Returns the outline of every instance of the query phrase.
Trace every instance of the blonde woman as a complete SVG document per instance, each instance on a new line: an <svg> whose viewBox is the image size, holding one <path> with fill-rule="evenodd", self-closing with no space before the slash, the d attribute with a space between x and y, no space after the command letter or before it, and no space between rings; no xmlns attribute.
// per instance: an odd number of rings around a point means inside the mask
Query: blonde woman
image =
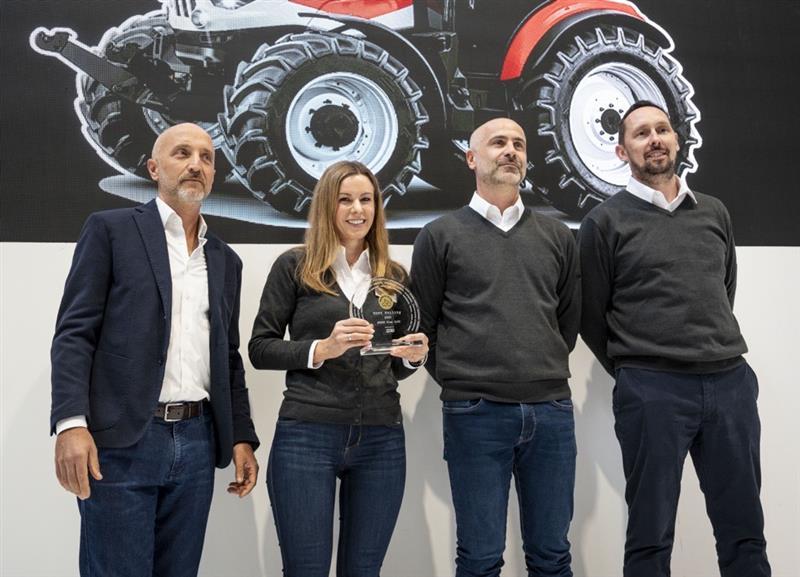
<svg viewBox="0 0 800 577"><path fill-rule="evenodd" d="M405 478L405 451L397 382L423 363L428 349L425 334L409 335L409 339L422 342L422 346L393 347L390 355L361 356L358 350L370 343L374 328L364 319L349 318L349 303L358 288L373 275L407 282L405 270L389 258L387 233L380 191L375 176L361 163L344 161L333 164L325 171L315 188L304 246L287 251L277 259L266 281L248 350L253 365L259 369L286 370L286 387L268 463L267 484L282 556L284 577L327 577L331 563L336 479L340 479L340 524L336 574L348 577L378 577L401 504Z"/></svg>

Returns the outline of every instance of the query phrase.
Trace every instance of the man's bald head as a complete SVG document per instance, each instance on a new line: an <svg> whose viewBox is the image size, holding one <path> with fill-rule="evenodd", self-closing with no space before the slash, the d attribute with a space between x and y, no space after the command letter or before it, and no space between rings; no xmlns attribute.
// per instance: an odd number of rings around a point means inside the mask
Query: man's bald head
<svg viewBox="0 0 800 577"><path fill-rule="evenodd" d="M159 135L154 143L151 153L151 158L157 158L164 148L165 144L178 137L189 137L194 136L207 141L213 151L213 142L209 134L203 129L197 125L192 123L182 123L170 127Z"/></svg>
<svg viewBox="0 0 800 577"><path fill-rule="evenodd" d="M523 129L519 124L508 118L495 118L477 127L470 136L470 144L466 156L468 166L475 172L478 191L481 196L490 194L490 190L499 187L517 195L519 185L523 182L527 166L526 139Z"/></svg>
<svg viewBox="0 0 800 577"><path fill-rule="evenodd" d="M207 132L197 125L189 123L182 123L169 128L159 135L154 144L151 157L147 163L148 170L152 179L157 182L160 197L174 208L176 203L200 203L210 192L214 176L214 147L212 139Z"/></svg>
<svg viewBox="0 0 800 577"><path fill-rule="evenodd" d="M474 151L476 146L488 139L488 135L497 130L509 129L518 131L522 136L524 142L526 136L521 126L517 123L509 118L496 118L490 120L475 128L470 136L469 143L469 147Z"/></svg>

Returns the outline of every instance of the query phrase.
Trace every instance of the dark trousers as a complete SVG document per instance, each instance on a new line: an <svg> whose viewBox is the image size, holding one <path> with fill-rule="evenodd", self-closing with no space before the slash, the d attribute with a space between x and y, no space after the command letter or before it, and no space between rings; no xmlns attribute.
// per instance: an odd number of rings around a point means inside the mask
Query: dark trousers
<svg viewBox="0 0 800 577"><path fill-rule="evenodd" d="M99 461L103 480L96 481L90 477L91 495L88 500L78 502L81 515L80 574L84 577L191 577L197 576L213 490L215 450L212 415L208 414L171 424L154 418L142 438L130 448L100 448Z"/></svg>
<svg viewBox="0 0 800 577"><path fill-rule="evenodd" d="M528 577L572 577L570 546L567 536L573 512L576 450L573 406L570 400L529 403L499 403L477 398L473 401L443 401L444 452L448 467L457 528L456 577L496 577L500 575L506 541L507 514L510 483L513 475L519 502L521 530Z"/></svg>
<svg viewBox="0 0 800 577"><path fill-rule="evenodd" d="M328 577L331 563L336 482L340 478L339 507L340 525L336 575L340 577L378 577L397 520L404 490L406 464L403 425L389 426L344 425L316 423L279 418L270 453L267 474L267 484L282 557L284 577Z"/></svg>
<svg viewBox="0 0 800 577"><path fill-rule="evenodd" d="M665 577L670 575L670 562L683 465L688 451L692 457L715 536L721 577L766 577L771 575L763 532L764 521L759 495L761 480L759 456L760 424L757 409L758 384L755 374L745 362L732 369L712 374L686 374L621 367L617 372L613 398L616 433L620 443L627 485L625 495L629 512L623 577Z"/></svg>

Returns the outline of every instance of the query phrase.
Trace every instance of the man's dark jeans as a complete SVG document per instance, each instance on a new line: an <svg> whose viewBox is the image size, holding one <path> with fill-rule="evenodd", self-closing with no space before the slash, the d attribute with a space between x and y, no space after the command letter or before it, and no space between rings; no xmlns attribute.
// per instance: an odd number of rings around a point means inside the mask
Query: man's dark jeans
<svg viewBox="0 0 800 577"><path fill-rule="evenodd" d="M103 479L97 482L90 477L91 495L88 500L78 501L81 517L80 571L83 577L195 577L198 571L214 484L215 446L212 416L209 412L199 417L172 423L154 418L139 442L128 448L101 448L98 454Z"/></svg>
<svg viewBox="0 0 800 577"><path fill-rule="evenodd" d="M613 399L616 433L620 443L626 480L626 499L629 511L624 570L624 577L666 577L670 575L670 561L683 465L688 451L692 457L716 540L721 577L768 577L770 573L763 530L764 521L759 495L761 481L759 457L760 425L757 409L758 384L755 374L745 362L732 369L712 374L685 374L623 367L617 371Z"/></svg>
<svg viewBox="0 0 800 577"><path fill-rule="evenodd" d="M572 517L576 451L572 401L566 400L527 404L499 403L482 399L471 401L444 401L443 407L444 450L449 472L457 529L456 577L494 577L500 574L505 546L509 488L513 473L519 502L523 547L529 577L572 577L570 547L567 535Z"/></svg>
<svg viewBox="0 0 800 577"><path fill-rule="evenodd" d="M404 490L406 463L403 425L389 426L343 425L316 423L280 418L277 424L268 464L267 484L282 556L284 577L328 577L332 551L335 493L337 476L341 481L339 494L340 524L336 574L340 577L378 577L398 516Z"/></svg>

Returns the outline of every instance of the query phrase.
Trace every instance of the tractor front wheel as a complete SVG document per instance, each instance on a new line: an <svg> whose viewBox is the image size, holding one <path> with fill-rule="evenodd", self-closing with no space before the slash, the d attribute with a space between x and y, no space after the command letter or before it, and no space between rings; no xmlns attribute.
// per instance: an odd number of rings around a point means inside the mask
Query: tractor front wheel
<svg viewBox="0 0 800 577"><path fill-rule="evenodd" d="M79 80L78 109L83 126L84 133L90 140L101 157L115 168L149 179L146 163L158 135L175 124L186 121L136 104L121 97L93 78L84 74ZM98 49L101 56L120 66L127 67L130 61L140 56L152 60L153 44L158 39L171 38L174 33L162 11L157 11L130 18L118 28L108 31ZM215 185L223 182L228 169L223 155L217 155ZM221 141L221 131L216 123L198 122L211 136L216 147Z"/></svg>
<svg viewBox="0 0 800 577"><path fill-rule="evenodd" d="M146 163L157 135L167 127L159 129L150 121L140 106L122 98L93 78L84 74L79 80L78 108L84 128L84 134L89 137L100 155L108 162L118 168L145 178L149 178ZM99 48L100 55L119 65L125 65L133 52L147 50L153 43L156 36L171 34L171 29L164 14L158 12L130 18L120 28L109 30Z"/></svg>

